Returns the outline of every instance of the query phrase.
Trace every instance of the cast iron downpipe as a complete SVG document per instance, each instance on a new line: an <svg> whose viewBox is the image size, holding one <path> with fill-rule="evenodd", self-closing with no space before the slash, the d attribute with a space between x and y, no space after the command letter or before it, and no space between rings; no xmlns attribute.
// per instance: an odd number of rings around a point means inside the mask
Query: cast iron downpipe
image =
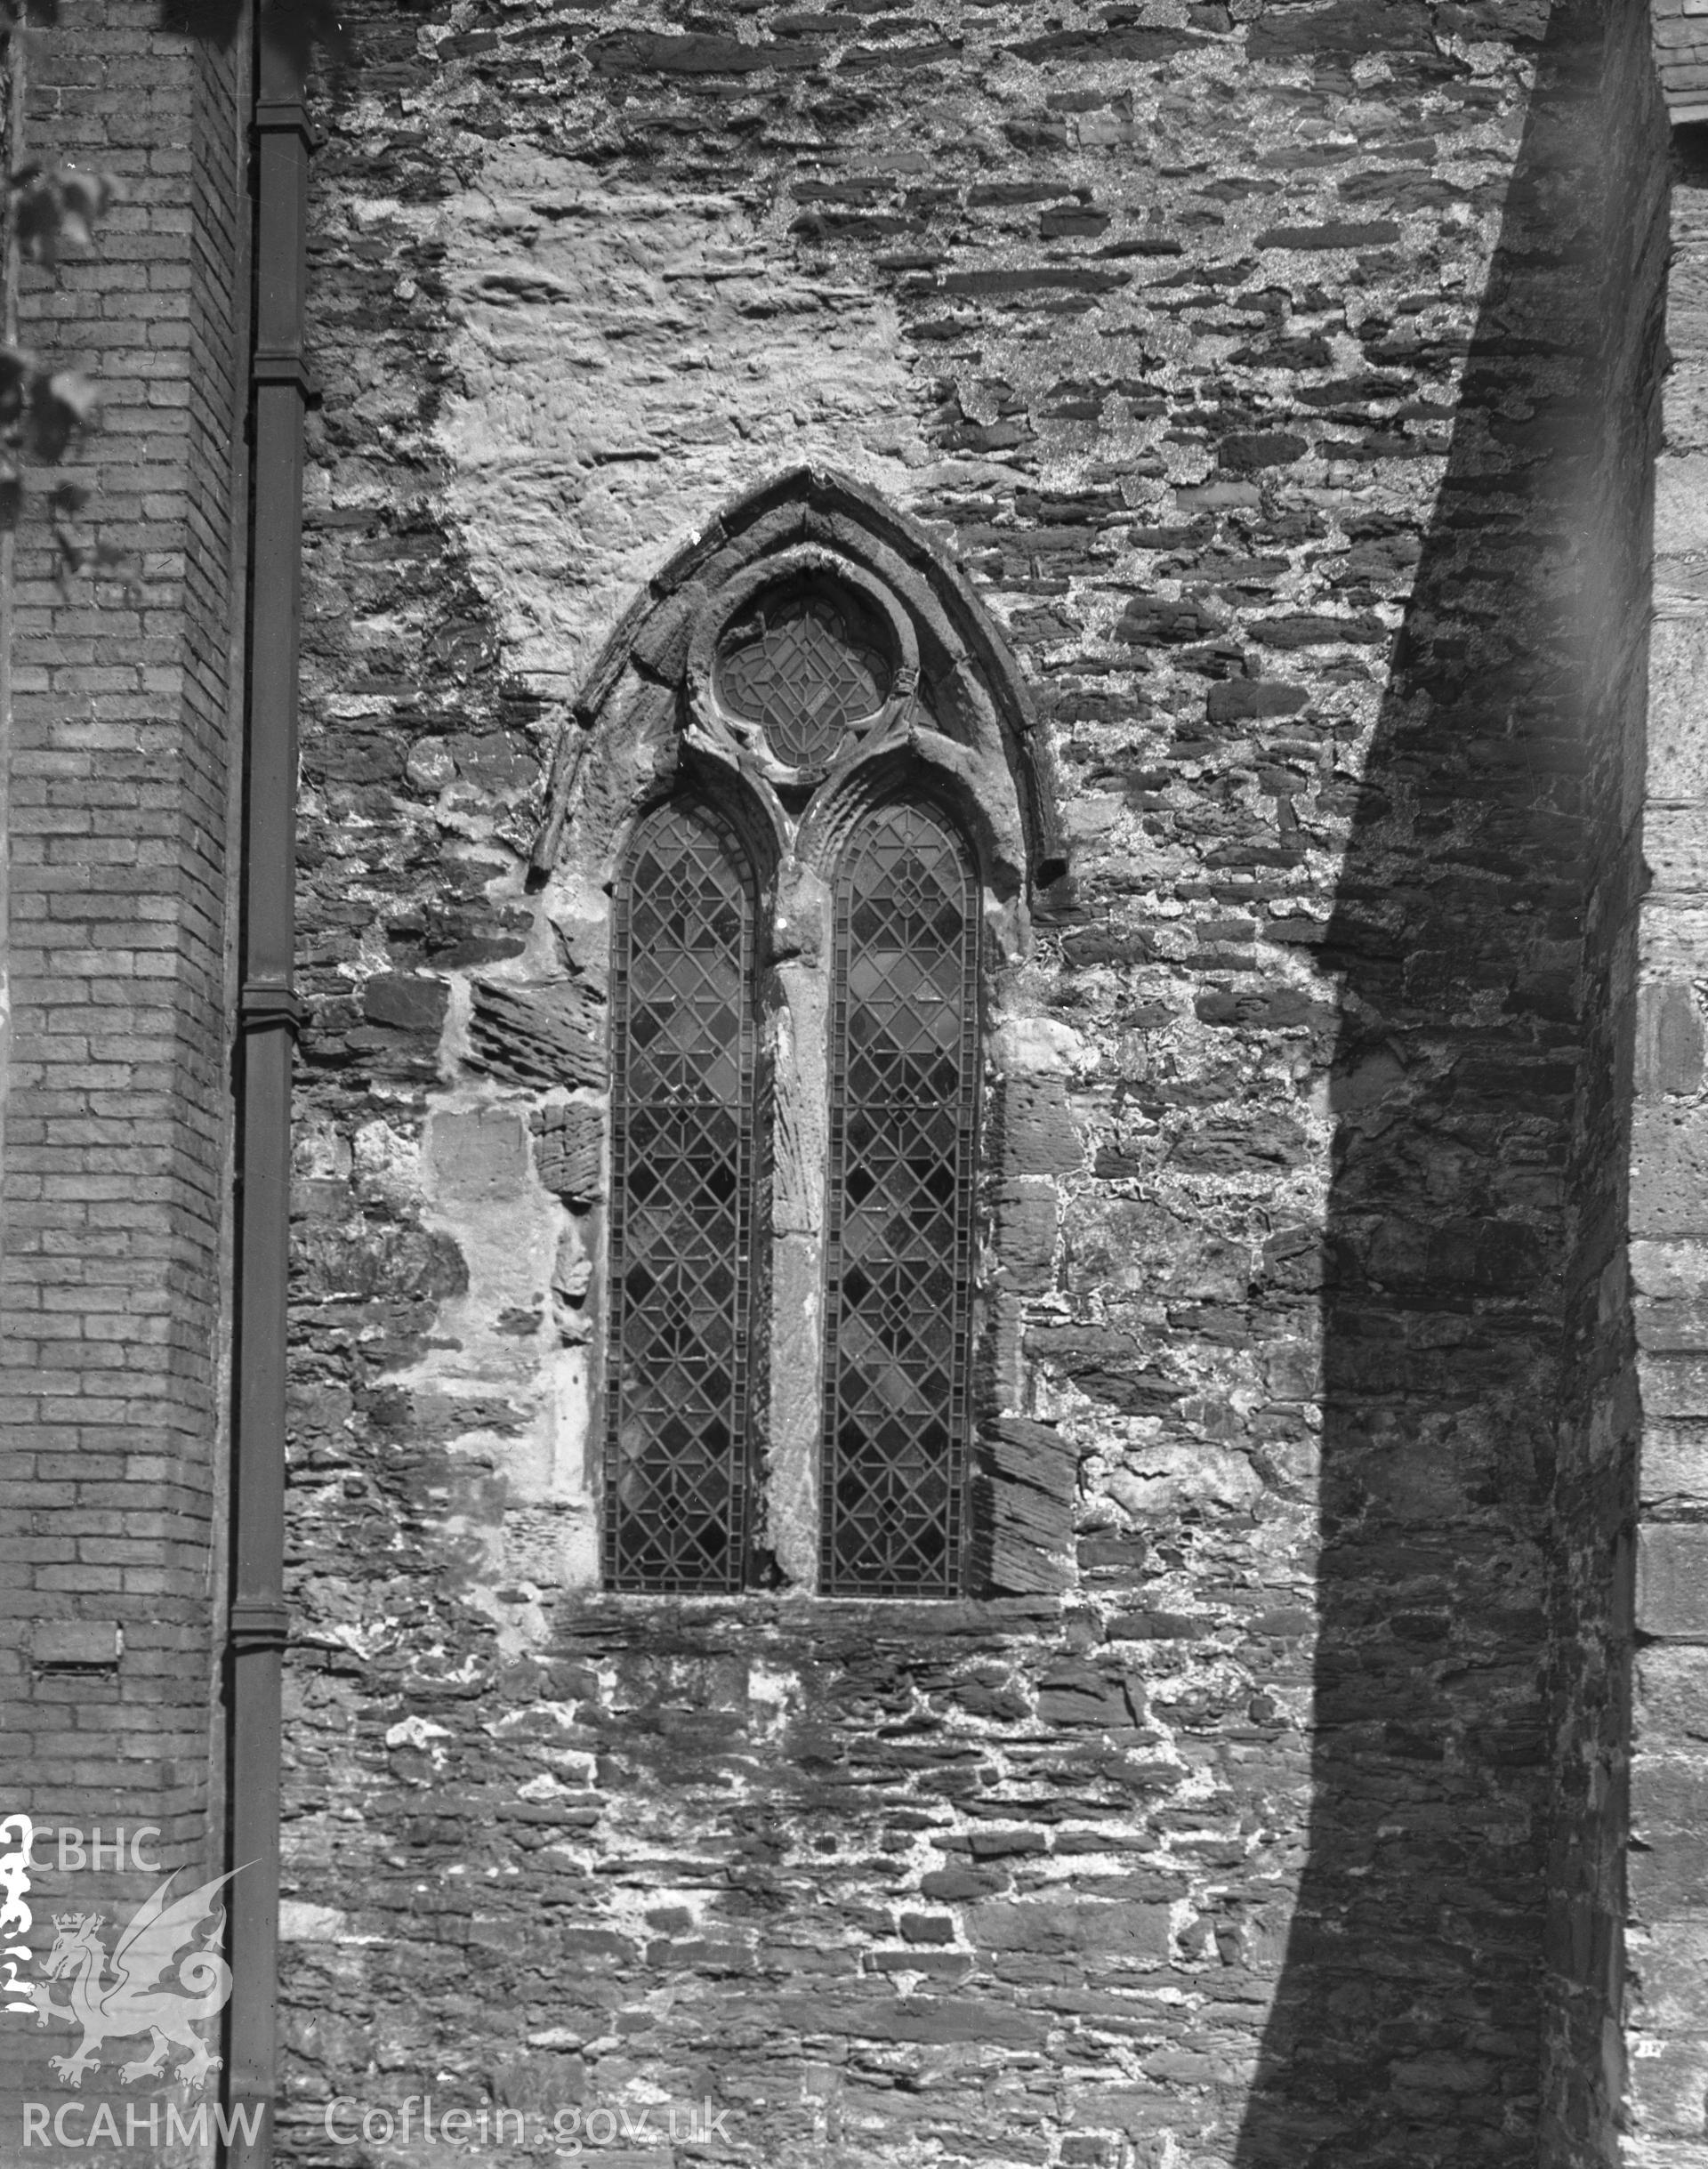
<svg viewBox="0 0 1708 2169"><path fill-rule="evenodd" d="M279 1846L281 1668L286 1626L282 1589L291 1084L299 1005L292 988L303 414L310 385L302 357L310 137L300 60L263 32L257 44L254 393L248 722L244 800L243 960L239 1004L240 1048L236 1429L232 1461L234 1552L230 1620L231 1866L240 1870L229 1887L234 1984L230 2004L226 2096L236 2120L226 2158L231 2169L268 2169L273 2154Z"/></svg>

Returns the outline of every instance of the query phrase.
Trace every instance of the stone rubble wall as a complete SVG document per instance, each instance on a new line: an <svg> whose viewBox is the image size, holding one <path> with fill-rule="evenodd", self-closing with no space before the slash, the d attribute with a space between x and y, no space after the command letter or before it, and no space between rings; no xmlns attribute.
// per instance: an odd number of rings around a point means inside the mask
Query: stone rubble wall
<svg viewBox="0 0 1708 2169"><path fill-rule="evenodd" d="M1655 609L1643 854L1649 878L1640 918L1630 1225L1642 1419L1635 1625L1639 1633L1630 1802L1631 1929L1629 1941L1631 2117L1623 2158L1643 2169L1680 2169L1699 2158L1708 2131L1708 1404L1704 1381L1703 1053L1704 775L1700 659L1708 649L1704 615L1708 446L1702 422L1703 387L1708 380L1708 173L1689 155L1675 174L1666 335L1674 364L1664 391L1664 445L1656 474Z"/></svg>
<svg viewBox="0 0 1708 2169"><path fill-rule="evenodd" d="M301 984L312 1007L298 1079L282 2147L303 2164L382 2157L326 2139L326 2102L616 2112L712 2100L729 2134L690 2157L784 2164L1518 2165L1607 2160L1617 2096L1621 1619L1610 1549L1631 1413L1619 1249L1617 1049L1628 1028L1661 141L1640 10L1385 1L1085 7L590 7L358 6L355 60L318 90L305 615ZM1076 888L1043 899L991 1060L993 1249L983 1419L1007 1452L1074 1463L1074 1547L1062 1592L934 1605L616 1599L598 1592L589 1447L600 1242L589 1146L602 955L553 920L527 861L581 678L642 584L741 491L808 460L842 470L942 538L1017 649L1059 760Z"/></svg>
<svg viewBox="0 0 1708 2169"><path fill-rule="evenodd" d="M1674 125L1694 125L1708 118L1708 20L1693 0L1651 0L1656 64Z"/></svg>

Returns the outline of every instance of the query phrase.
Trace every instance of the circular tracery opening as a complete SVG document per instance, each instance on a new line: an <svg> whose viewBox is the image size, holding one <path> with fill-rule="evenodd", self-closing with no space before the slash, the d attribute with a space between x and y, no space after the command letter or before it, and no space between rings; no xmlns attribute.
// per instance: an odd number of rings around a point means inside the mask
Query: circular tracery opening
<svg viewBox="0 0 1708 2169"><path fill-rule="evenodd" d="M718 701L729 714L759 725L775 758L793 768L818 767L835 760L851 734L880 715L890 697L894 677L890 638L877 615L842 585L817 578L793 582L766 591L728 628L719 644L713 682Z"/></svg>

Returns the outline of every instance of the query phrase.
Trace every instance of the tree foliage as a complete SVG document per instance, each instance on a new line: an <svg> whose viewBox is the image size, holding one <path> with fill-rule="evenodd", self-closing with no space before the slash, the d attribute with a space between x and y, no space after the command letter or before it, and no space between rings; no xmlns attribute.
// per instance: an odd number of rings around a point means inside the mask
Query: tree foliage
<svg viewBox="0 0 1708 2169"><path fill-rule="evenodd" d="M78 439L97 426L98 396L93 383L13 344L0 343L0 533L15 530L28 506L27 466L58 466ZM9 224L22 258L51 270L68 247L79 251L95 248L97 221L118 198L117 185L109 174L34 164L12 172L7 181ZM310 48L319 44L337 66L351 56L336 0L261 0L257 20L262 41L286 56L299 71L306 71ZM82 543L70 526L92 501L88 488L63 479L45 493L43 503L53 536L62 577L94 566L117 571L132 586L140 574L125 552L109 544ZM160 0L160 28L228 45L236 36L252 0ZM51 28L58 21L58 0L0 0L0 48L31 23Z"/></svg>

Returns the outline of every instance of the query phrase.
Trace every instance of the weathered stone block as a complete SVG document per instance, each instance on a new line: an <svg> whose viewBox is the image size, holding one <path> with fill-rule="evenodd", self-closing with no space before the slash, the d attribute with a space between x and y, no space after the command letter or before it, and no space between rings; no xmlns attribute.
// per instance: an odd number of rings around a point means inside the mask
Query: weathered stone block
<svg viewBox="0 0 1708 2169"><path fill-rule="evenodd" d="M1708 1506L1708 1421L1664 1421L1656 1416L1645 1383L1644 1399L1650 1420L1645 1424L1640 1449L1640 1495L1644 1504L1661 1504L1674 1508ZM1708 1377L1702 1378L1704 1401L1708 1404ZM1708 1417L1708 1405L1695 1413Z"/></svg>
<svg viewBox="0 0 1708 2169"><path fill-rule="evenodd" d="M1212 686L1206 697L1207 715L1212 722L1229 722L1293 715L1306 706L1309 697L1306 688L1274 680L1253 680L1241 677L1228 680Z"/></svg>
<svg viewBox="0 0 1708 2169"><path fill-rule="evenodd" d="M1629 2100L1636 2128L1646 2133L1708 2141L1708 2040L1699 2035L1658 2044L1659 2054L1640 2054L1629 2063Z"/></svg>
<svg viewBox="0 0 1708 2169"><path fill-rule="evenodd" d="M1153 943L1146 933L1139 930L1122 931L1104 926L1068 934L1062 941L1063 962L1076 970L1102 965L1125 966L1148 961L1154 954Z"/></svg>
<svg viewBox="0 0 1708 2169"><path fill-rule="evenodd" d="M1708 1243L1679 1238L1665 1242L1633 1238L1628 1248L1632 1286L1639 1296L1658 1300L1686 1300L1708 1299Z"/></svg>
<svg viewBox="0 0 1708 2169"><path fill-rule="evenodd" d="M851 2002L838 2011L839 2028L855 2038L926 2044L986 2044L1001 2048L1036 2050L1043 2046L1051 2024L1047 2015L1018 2010L987 1997L900 1998ZM781 1997L774 2006L778 2023L808 2035L823 2036L827 2011L823 1998Z"/></svg>
<svg viewBox="0 0 1708 2169"><path fill-rule="evenodd" d="M1708 550L1708 455L1665 456L1656 466L1654 546L1657 559Z"/></svg>
<svg viewBox="0 0 1708 2169"><path fill-rule="evenodd" d="M971 1566L975 1587L1016 1594L1063 1590L1070 1582L1071 1510L1076 1485L1077 1454L1053 1426L1012 1416L987 1424L976 1446L971 1495Z"/></svg>
<svg viewBox="0 0 1708 2169"><path fill-rule="evenodd" d="M1214 1621L1166 1611L1138 1611L1116 1615L1109 1620L1108 1632L1111 1640L1160 1641L1194 1641L1211 1633Z"/></svg>
<svg viewBox="0 0 1708 2169"><path fill-rule="evenodd" d="M1251 471L1290 464L1305 456L1309 448L1307 440L1292 433L1278 431L1236 432L1221 441L1218 455L1221 466L1234 472Z"/></svg>
<svg viewBox="0 0 1708 2169"><path fill-rule="evenodd" d="M1658 616L1651 629L1647 784L1649 793L1656 799L1680 801L1701 800L1708 794L1708 616Z"/></svg>
<svg viewBox="0 0 1708 2169"><path fill-rule="evenodd" d="M1627 1872L1632 1913L1644 1923L1708 1913L1708 1836L1671 1833L1660 1836L1655 1844L1632 1850L1628 1857Z"/></svg>
<svg viewBox="0 0 1708 2169"><path fill-rule="evenodd" d="M1650 803L1644 815L1643 851L1653 875L1656 894L1693 894L1708 889L1708 812L1697 805L1682 808Z"/></svg>
<svg viewBox="0 0 1708 2169"><path fill-rule="evenodd" d="M318 1301L367 1297L394 1301L434 1300L463 1292L468 1286L467 1264L451 1237L407 1222L312 1221L293 1230L293 1274L299 1292Z"/></svg>
<svg viewBox="0 0 1708 2169"><path fill-rule="evenodd" d="M1115 638L1140 647L1159 647L1193 642L1213 636L1220 629L1219 621L1205 607L1194 601L1170 601L1163 598L1135 597L1128 605L1115 628Z"/></svg>
<svg viewBox="0 0 1708 2169"><path fill-rule="evenodd" d="M603 1109L582 1101L544 1107L530 1117L536 1167L543 1186L577 1205L595 1201L602 1192L605 1117Z"/></svg>
<svg viewBox="0 0 1708 2169"><path fill-rule="evenodd" d="M1074 1899L1017 1901L987 1901L969 1906L965 1918L969 1938L980 1948L995 1951L1022 1951L1050 1954L1092 1953L1155 1962L1165 1960L1169 1952L1169 1909L1166 1905Z"/></svg>
<svg viewBox="0 0 1708 2169"><path fill-rule="evenodd" d="M1023 1829L992 1829L972 1832L968 1840L969 1848L975 1859L1004 1859L1043 1854L1049 1851L1048 1840L1041 1830Z"/></svg>
<svg viewBox="0 0 1708 2169"><path fill-rule="evenodd" d="M1381 246L1399 239L1399 227L1386 221L1364 222L1337 222L1305 226L1277 226L1262 230L1257 237L1258 247L1295 251L1309 251Z"/></svg>
<svg viewBox="0 0 1708 2169"><path fill-rule="evenodd" d="M1708 1361L1694 1359L1688 1353L1660 1354L1648 1351L1646 1346L1638 1364L1643 1409L1649 1417L1684 1419L1708 1415Z"/></svg>
<svg viewBox="0 0 1708 2169"><path fill-rule="evenodd" d="M1679 1834L1708 1835L1708 1748L1697 1761L1649 1754L1639 1754L1631 1769L1631 1833L1646 1844L1654 1845L1663 1838Z"/></svg>
<svg viewBox="0 0 1708 2169"><path fill-rule="evenodd" d="M1011 1287L1033 1293L1048 1287L1051 1282L1059 1216L1059 1194L1053 1182L1035 1179L1006 1181L998 1187L995 1202L996 1235L1002 1269Z"/></svg>
<svg viewBox="0 0 1708 2169"><path fill-rule="evenodd" d="M960 1866L926 1872L921 1880L921 1892L925 1898L951 1904L989 1896L1005 1887L1006 1878L999 1874L983 1874Z"/></svg>
<svg viewBox="0 0 1708 2169"><path fill-rule="evenodd" d="M1708 1921L1666 1921L1656 1923L1627 1943L1628 1962L1636 1989L1639 2025L1700 2034L1704 2028L1703 1983L1708 1980Z"/></svg>
<svg viewBox="0 0 1708 2169"><path fill-rule="evenodd" d="M1123 1727L1143 1719L1143 1690L1136 1682L1131 1686L1122 1676L1106 1674L1087 1665L1057 1668L1041 1681L1036 1705L1040 1721L1049 1724Z"/></svg>
<svg viewBox="0 0 1708 2169"><path fill-rule="evenodd" d="M1343 617L1303 613L1293 613L1254 621L1250 628L1253 637L1268 646L1285 650L1343 643L1379 646L1388 636L1379 619L1368 616Z"/></svg>
<svg viewBox="0 0 1708 2169"><path fill-rule="evenodd" d="M1661 1238L1699 1234L1708 1230L1708 1108L1650 1100L1638 1102L1632 1113L1631 1224L1633 1233Z"/></svg>
<svg viewBox="0 0 1708 2169"><path fill-rule="evenodd" d="M503 982L474 980L470 1030L471 1064L510 1081L538 1086L595 1087L604 1083L603 1004L582 982L567 980L549 986L522 987Z"/></svg>
<svg viewBox="0 0 1708 2169"><path fill-rule="evenodd" d="M1069 1107L1065 1079L1050 1076L1018 1076L1010 1077L1003 1086L1001 1116L1003 1169L1011 1177L1049 1177L1079 1173L1084 1162L1084 1143Z"/></svg>
<svg viewBox="0 0 1708 2169"><path fill-rule="evenodd" d="M449 988L443 980L405 974L385 973L370 977L363 991L363 1011L367 1022L405 1031L429 1033L437 1036L448 1008Z"/></svg>
<svg viewBox="0 0 1708 2169"><path fill-rule="evenodd" d="M436 1113L430 1126L427 1161L430 1185L434 1195L443 1201L482 1203L519 1197L527 1192L528 1166L528 1132L520 1110L490 1109L469 1114Z"/></svg>
<svg viewBox="0 0 1708 2169"><path fill-rule="evenodd" d="M1031 1328L1025 1335L1026 1353L1051 1366L1088 1394L1126 1409L1155 1411L1181 1398L1186 1389L1163 1379L1145 1365L1136 1335L1113 1328L1086 1326Z"/></svg>
<svg viewBox="0 0 1708 2169"><path fill-rule="evenodd" d="M1688 983L1646 984L1638 994L1638 1089L1649 1093L1692 1094L1701 1089L1704 1063L1703 1025L1693 989Z"/></svg>
<svg viewBox="0 0 1708 2169"><path fill-rule="evenodd" d="M1708 1639L1708 1524L1651 1524L1639 1530L1637 1625L1643 1633L1691 1640Z"/></svg>
<svg viewBox="0 0 1708 2169"><path fill-rule="evenodd" d="M1640 1753L1658 1754L1708 1752L1708 1645L1656 1641L1640 1647L1635 1660L1635 1743Z"/></svg>

